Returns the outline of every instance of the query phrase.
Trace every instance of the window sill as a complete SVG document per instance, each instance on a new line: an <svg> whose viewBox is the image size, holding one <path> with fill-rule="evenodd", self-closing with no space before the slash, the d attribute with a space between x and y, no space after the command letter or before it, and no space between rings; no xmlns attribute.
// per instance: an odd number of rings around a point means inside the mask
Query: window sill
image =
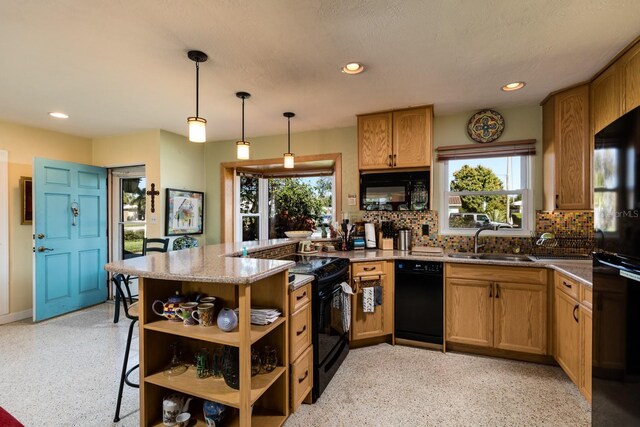
<svg viewBox="0 0 640 427"><path fill-rule="evenodd" d="M526 230L500 229L499 231L487 230L483 230L481 236L482 237L492 236L497 237L531 237L532 233L532 230ZM478 229L472 229L456 230L448 229L440 232L440 235L447 236L474 236Z"/></svg>

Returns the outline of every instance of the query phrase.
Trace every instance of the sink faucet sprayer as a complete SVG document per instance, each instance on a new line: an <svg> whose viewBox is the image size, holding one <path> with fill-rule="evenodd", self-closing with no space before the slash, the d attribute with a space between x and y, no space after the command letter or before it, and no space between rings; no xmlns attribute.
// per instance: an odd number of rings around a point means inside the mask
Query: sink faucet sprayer
<svg viewBox="0 0 640 427"><path fill-rule="evenodd" d="M483 247L486 245L484 244L480 245L478 244L479 236L481 232L487 230L491 230L496 231L500 229L502 227L499 225L491 225L489 226L485 226L481 227L475 232L474 243L474 253L478 253L478 249Z"/></svg>

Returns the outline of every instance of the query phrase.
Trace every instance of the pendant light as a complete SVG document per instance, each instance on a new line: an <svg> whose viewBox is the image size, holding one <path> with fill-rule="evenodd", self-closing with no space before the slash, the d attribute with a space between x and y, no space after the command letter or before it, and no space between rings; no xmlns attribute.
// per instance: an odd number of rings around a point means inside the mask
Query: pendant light
<svg viewBox="0 0 640 427"><path fill-rule="evenodd" d="M202 143L206 142L206 120L199 116L199 63L207 61L208 57L205 53L196 50L188 51L188 58L196 63L196 113L195 117L188 117L187 121L189 128L189 141L198 143Z"/></svg>
<svg viewBox="0 0 640 427"><path fill-rule="evenodd" d="M236 142L237 154L237 159L242 160L246 160L250 158L250 142L246 141L245 142L244 122L244 112L245 100L251 96L248 92L237 92L236 95L237 97L242 99L242 140Z"/></svg>
<svg viewBox="0 0 640 427"><path fill-rule="evenodd" d="M291 112L285 112L282 116L287 117L288 121L288 151L284 155L284 168L290 169L294 169L294 155L291 151L290 144L290 118L295 117L295 113Z"/></svg>

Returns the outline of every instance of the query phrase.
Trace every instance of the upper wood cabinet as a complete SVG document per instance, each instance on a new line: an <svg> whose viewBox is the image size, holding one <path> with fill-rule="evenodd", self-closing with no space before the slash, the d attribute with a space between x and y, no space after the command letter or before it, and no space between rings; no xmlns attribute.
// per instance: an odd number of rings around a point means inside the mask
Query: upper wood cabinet
<svg viewBox="0 0 640 427"><path fill-rule="evenodd" d="M592 118L594 134L598 132L621 116L623 108L622 87L622 78L620 64L616 62L611 66L591 83L591 98Z"/></svg>
<svg viewBox="0 0 640 427"><path fill-rule="evenodd" d="M552 95L543 105L543 152L544 184L544 209L549 210L562 209L573 210L592 209L592 187L591 170L593 145L589 134L589 88L586 84Z"/></svg>
<svg viewBox="0 0 640 427"><path fill-rule="evenodd" d="M395 168L404 168L427 167L431 165L433 108L429 106L387 112L362 115L358 115L358 138L359 170L379 170Z"/></svg>
<svg viewBox="0 0 640 427"><path fill-rule="evenodd" d="M622 77L624 88L624 101L623 114L628 112L639 106L640 106L640 43L638 43L627 52L621 59Z"/></svg>

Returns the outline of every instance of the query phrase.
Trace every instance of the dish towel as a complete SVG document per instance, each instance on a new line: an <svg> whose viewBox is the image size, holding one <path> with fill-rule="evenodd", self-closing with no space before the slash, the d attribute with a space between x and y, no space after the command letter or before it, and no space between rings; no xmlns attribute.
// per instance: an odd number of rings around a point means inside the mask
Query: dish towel
<svg viewBox="0 0 640 427"><path fill-rule="evenodd" d="M381 306L383 303L383 287L379 285L373 287L374 289L374 305L377 306Z"/></svg>
<svg viewBox="0 0 640 427"><path fill-rule="evenodd" d="M362 289L363 312L370 313L374 312L375 291L374 287L366 287Z"/></svg>
<svg viewBox="0 0 640 427"><path fill-rule="evenodd" d="M345 282L341 282L342 291L337 297L339 298L334 298L332 302L332 308L340 310L340 304L342 307L341 314L342 312L342 321L343 331L347 333L350 329L351 317L351 303L350 299L354 292L350 285Z"/></svg>

